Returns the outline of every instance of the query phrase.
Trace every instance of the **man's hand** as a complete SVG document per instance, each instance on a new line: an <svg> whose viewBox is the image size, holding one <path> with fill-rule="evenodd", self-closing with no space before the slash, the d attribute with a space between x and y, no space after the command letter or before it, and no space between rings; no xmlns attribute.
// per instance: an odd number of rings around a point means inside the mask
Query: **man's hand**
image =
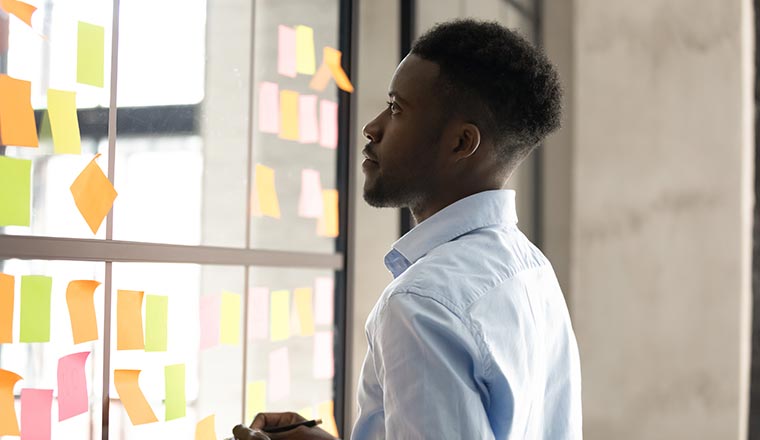
<svg viewBox="0 0 760 440"><path fill-rule="evenodd" d="M293 424L305 421L307 420L298 414L289 412L283 413L260 413L256 415L253 422L250 427L254 431L262 431L272 440L335 440L337 439L325 431L317 427L310 428L303 426L281 433L267 433L264 428L271 428ZM258 437L250 437L250 440L258 440ZM248 438L240 437L241 440L249 440Z"/></svg>

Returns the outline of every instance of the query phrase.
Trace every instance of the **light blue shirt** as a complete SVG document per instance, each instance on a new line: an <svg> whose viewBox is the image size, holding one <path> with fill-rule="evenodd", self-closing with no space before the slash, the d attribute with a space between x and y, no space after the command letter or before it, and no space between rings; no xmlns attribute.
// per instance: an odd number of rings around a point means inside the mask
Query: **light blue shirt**
<svg viewBox="0 0 760 440"><path fill-rule="evenodd" d="M377 439L582 439L581 380L578 350L564 297L548 259L516 228L515 191L497 190L478 193L454 203L425 220L396 242L384 261L394 276L365 322L368 350L360 377L358 393L359 414L351 437L356 440Z"/></svg>

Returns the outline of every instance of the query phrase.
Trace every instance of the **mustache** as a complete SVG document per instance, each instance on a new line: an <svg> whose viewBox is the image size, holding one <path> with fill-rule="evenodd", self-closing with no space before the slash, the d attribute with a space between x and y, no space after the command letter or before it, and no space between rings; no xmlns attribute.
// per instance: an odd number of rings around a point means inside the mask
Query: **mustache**
<svg viewBox="0 0 760 440"><path fill-rule="evenodd" d="M376 153L372 150L376 147L375 146L374 144L370 142L371 143L367 143L362 151L362 154L369 159L373 161L378 162Z"/></svg>

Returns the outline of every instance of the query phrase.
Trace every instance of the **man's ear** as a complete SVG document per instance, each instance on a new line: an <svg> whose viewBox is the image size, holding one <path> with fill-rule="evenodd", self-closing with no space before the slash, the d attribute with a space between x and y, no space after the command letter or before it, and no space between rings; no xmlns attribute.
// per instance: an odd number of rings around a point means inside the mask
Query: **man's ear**
<svg viewBox="0 0 760 440"><path fill-rule="evenodd" d="M457 144L453 151L456 161L468 158L474 154L480 146L481 140L481 134L479 129L475 124L469 123L463 123L460 129Z"/></svg>

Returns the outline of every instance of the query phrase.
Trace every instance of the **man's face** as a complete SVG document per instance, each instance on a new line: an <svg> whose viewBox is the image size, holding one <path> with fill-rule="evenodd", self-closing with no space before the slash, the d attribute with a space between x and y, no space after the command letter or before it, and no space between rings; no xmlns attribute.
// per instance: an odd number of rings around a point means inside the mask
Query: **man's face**
<svg viewBox="0 0 760 440"><path fill-rule="evenodd" d="M439 160L439 144L444 121L440 100L435 93L439 70L438 65L411 54L400 63L390 83L388 106L363 128L363 132L369 141L364 150L365 160L362 166L365 175L364 198L370 205L378 207L399 207L419 205L430 197L440 185L442 164Z"/></svg>

